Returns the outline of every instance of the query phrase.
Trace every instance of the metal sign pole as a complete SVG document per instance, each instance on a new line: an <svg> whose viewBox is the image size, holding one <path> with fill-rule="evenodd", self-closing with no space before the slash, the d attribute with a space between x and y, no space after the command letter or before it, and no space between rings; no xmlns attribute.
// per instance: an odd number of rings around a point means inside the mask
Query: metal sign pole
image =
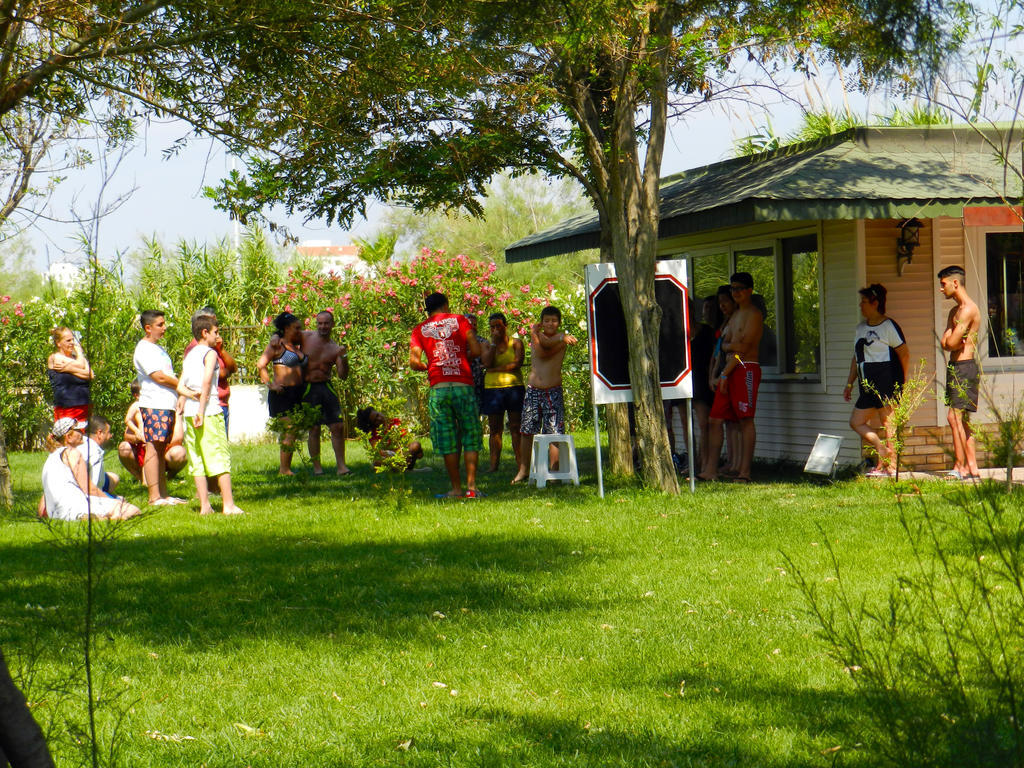
<svg viewBox="0 0 1024 768"><path fill-rule="evenodd" d="M687 408L687 419L688 423L687 428L688 458L689 480L691 493L695 493L695 476L694 453L693 424L693 419L692 398L686 398Z"/></svg>
<svg viewBox="0 0 1024 768"><path fill-rule="evenodd" d="M604 498L602 463L601 438L598 416L598 408L596 402L593 406L593 414L595 437L595 446L596 466L599 494L599 498Z"/></svg>

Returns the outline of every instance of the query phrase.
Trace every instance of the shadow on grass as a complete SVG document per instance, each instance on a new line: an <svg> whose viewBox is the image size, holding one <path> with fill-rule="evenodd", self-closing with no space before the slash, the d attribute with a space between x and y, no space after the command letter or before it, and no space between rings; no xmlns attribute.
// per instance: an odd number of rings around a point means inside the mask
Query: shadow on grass
<svg viewBox="0 0 1024 768"><path fill-rule="evenodd" d="M639 720L626 728L606 725L597 713L593 718L556 716L490 708L469 713L467 717L491 730L505 731L503 738L490 737L484 743L426 742L417 745L418 756L409 765L435 765L440 758L447 758L453 764L501 767L509 765L568 765L607 768L611 766L759 766L763 768L794 768L810 765L871 765L866 755L848 747L826 756L821 755L835 744L815 743L828 730L833 738L838 732L818 718L818 727L796 725L814 718L831 696L823 697L809 691L771 691L785 703L769 717L739 723L724 719L716 723L713 715L699 715L700 725L682 726L685 736L680 737L661 732L659 727ZM772 732L804 729L806 752L782 749L764 737ZM756 708L764 703L754 698L767 695L766 691L753 689L749 705ZM457 756L473 751L472 761ZM494 744L514 745L514 749L502 749Z"/></svg>
<svg viewBox="0 0 1024 768"><path fill-rule="evenodd" d="M487 613L513 625L525 614L582 610L586 605L563 574L580 563L563 541L541 535L499 537L465 536L416 541L338 543L310 537L253 535L233 531L228 535L214 534L178 539L155 535L122 540L114 546L117 565L105 579L99 599L100 624L148 643L184 643L213 646L230 638L368 636L367 643L389 638L433 638L444 613L446 627L458 622L463 615ZM6 570L21 575L0 585L0 602L14 609L27 601L45 606L61 605L70 597L59 574L44 573L41 564L55 561L51 544L41 542L0 551ZM551 588L536 588L548 578Z"/></svg>

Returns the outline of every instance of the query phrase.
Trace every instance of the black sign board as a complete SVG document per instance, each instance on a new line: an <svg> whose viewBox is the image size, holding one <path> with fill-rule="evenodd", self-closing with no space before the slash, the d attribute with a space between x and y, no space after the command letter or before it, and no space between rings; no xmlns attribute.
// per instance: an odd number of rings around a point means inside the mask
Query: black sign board
<svg viewBox="0 0 1024 768"><path fill-rule="evenodd" d="M588 316L590 328L592 376L595 403L630 401L631 397L628 363L629 349L618 280L610 263L587 266L588 300ZM662 311L659 345L659 376L664 398L690 397L692 392L688 334L689 322L684 261L658 262L655 281L655 297Z"/></svg>

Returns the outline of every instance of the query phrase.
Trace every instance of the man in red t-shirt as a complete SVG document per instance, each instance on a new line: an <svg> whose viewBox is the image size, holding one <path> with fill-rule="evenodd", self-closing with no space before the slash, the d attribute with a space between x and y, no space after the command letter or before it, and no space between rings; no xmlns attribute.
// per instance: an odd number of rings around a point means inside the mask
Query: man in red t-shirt
<svg viewBox="0 0 1024 768"><path fill-rule="evenodd" d="M430 388L428 407L431 423L430 431L434 450L442 454L452 489L441 496L475 498L482 496L475 486L478 454L482 447L482 432L469 358L479 357L482 351L473 328L465 317L450 313L446 295L434 292L425 299L425 308L428 318L413 330L410 343L410 366L414 371L427 371ZM467 491L463 493L458 461L459 450L464 453Z"/></svg>

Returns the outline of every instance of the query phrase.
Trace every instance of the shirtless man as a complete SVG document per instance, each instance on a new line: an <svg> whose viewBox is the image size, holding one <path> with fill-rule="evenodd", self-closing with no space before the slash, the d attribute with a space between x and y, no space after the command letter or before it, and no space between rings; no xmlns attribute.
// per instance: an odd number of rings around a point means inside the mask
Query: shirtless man
<svg viewBox="0 0 1024 768"><path fill-rule="evenodd" d="M966 293L964 268L960 266L948 266L938 273L940 292L944 298L954 300L957 304L949 311L946 327L941 337L942 349L949 352L945 397L948 408L947 419L951 427L955 454L955 465L950 474L954 478L964 480L976 480L980 478L976 457L976 441L969 419L969 414L977 411L979 395L980 370L975 357L977 340L981 323L979 309Z"/></svg>
<svg viewBox="0 0 1024 768"><path fill-rule="evenodd" d="M306 386L303 402L321 407L321 425L328 425L336 461L336 471L339 476L348 475L351 471L345 463L345 425L341 410L340 398L331 381L333 369L343 381L348 377L349 369L346 347L335 342L331 337L335 322L333 314L325 309L316 315L316 331L304 331L302 349L310 356L305 376ZM323 475L323 470L320 459L321 449L321 426L317 425L310 430L308 440L309 454L315 475Z"/></svg>
<svg viewBox="0 0 1024 768"><path fill-rule="evenodd" d="M511 482L515 484L528 478L531 460L533 436L537 434L564 434L564 410L561 368L567 346L578 342L576 338L559 330L561 322L561 312L556 307L548 306L542 310L539 323L533 325L531 331L531 368L526 387L520 427L521 436L520 459L518 472ZM550 466L557 466L558 449L552 445L549 455Z"/></svg>
<svg viewBox="0 0 1024 768"><path fill-rule="evenodd" d="M763 317L759 309L752 303L753 279L748 272L737 272L730 277L730 291L737 308L724 329L722 348L726 355L726 363L718 380L709 420L709 451L703 471L696 476L702 480L714 480L718 478L718 466L722 443L722 424L726 421L739 421L741 433L741 452L739 470L734 482L749 483L756 437L754 421L758 388L761 378L758 352L763 332Z"/></svg>

